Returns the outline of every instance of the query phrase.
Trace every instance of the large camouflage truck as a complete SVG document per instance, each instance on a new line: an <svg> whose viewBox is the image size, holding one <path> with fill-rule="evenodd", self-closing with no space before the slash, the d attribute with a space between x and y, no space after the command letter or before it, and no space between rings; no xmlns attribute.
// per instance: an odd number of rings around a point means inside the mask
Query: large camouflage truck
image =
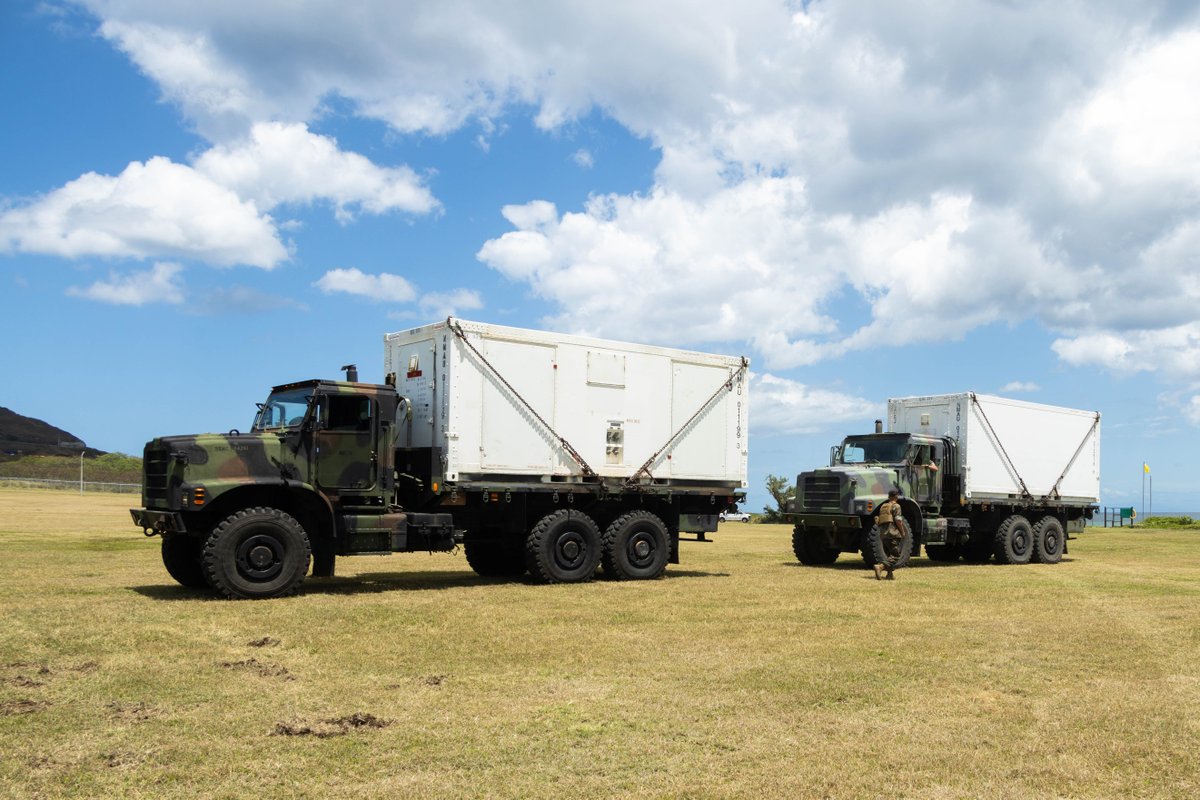
<svg viewBox="0 0 1200 800"><path fill-rule="evenodd" d="M785 511L794 522L793 550L800 562L810 565L832 564L842 552L859 552L867 566L886 560L873 514L892 489L898 490L906 527L899 564L919 555L922 544L929 559L947 562L960 560L982 563L994 557L1000 564L1057 563L1067 551L1067 539L1083 530L1099 501L1100 413L968 393L894 399L888 401L888 432L878 420L874 434L852 435L831 450L829 467L798 474L795 495Z"/></svg>
<svg viewBox="0 0 1200 800"><path fill-rule="evenodd" d="M259 410L249 431L156 438L145 445L142 507L130 512L146 535L161 535L165 568L179 583L236 598L278 597L295 591L310 569L315 577L333 576L337 556L463 550L468 564L482 577L517 577L527 573L541 583L588 581L599 568L616 579L656 579L677 559L680 537L703 540L718 527L718 514L744 499L747 463L747 360L449 319L385 337L385 384L362 383L351 366L344 381L312 380L275 386Z"/></svg>

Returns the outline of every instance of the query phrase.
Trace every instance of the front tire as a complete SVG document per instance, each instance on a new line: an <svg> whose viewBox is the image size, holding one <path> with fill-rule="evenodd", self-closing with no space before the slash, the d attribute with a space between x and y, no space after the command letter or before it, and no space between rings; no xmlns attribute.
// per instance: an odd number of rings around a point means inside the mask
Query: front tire
<svg viewBox="0 0 1200 800"><path fill-rule="evenodd" d="M169 574L182 586L190 588L208 588L209 584L206 577L203 562L204 541L196 537L175 534L163 535L162 544L162 560Z"/></svg>
<svg viewBox="0 0 1200 800"><path fill-rule="evenodd" d="M565 583L587 581L593 577L601 557L601 537L597 524L586 514L566 509L561 509L545 516L535 525L526 539L525 560L530 575L541 583Z"/></svg>
<svg viewBox="0 0 1200 800"><path fill-rule="evenodd" d="M1011 564L1026 564L1032 559L1034 538L1032 528L1028 520L1023 516L1014 514L1005 519L998 528L994 537L994 552L998 563Z"/></svg>
<svg viewBox="0 0 1200 800"><path fill-rule="evenodd" d="M296 591L308 571L311 549L306 531L294 518L275 508L257 507L240 511L228 517L214 529L205 545L203 563L208 580L212 587L227 598L260 599L285 596Z"/></svg>
<svg viewBox="0 0 1200 800"><path fill-rule="evenodd" d="M670 554L669 536L665 523L655 514L645 511L634 511L622 515L610 524L604 533L601 559L605 575L620 580L646 580L660 578L665 571Z"/></svg>
<svg viewBox="0 0 1200 800"><path fill-rule="evenodd" d="M1065 539L1062 525L1057 518L1050 516L1045 516L1034 525L1032 533L1033 539L1033 560L1039 563L1052 564L1061 561Z"/></svg>
<svg viewBox="0 0 1200 800"><path fill-rule="evenodd" d="M792 539L793 552L798 560L803 564L811 566L829 565L835 562L839 555L839 549L828 547L828 540L824 533L819 531L809 531L806 527L798 526L794 527Z"/></svg>

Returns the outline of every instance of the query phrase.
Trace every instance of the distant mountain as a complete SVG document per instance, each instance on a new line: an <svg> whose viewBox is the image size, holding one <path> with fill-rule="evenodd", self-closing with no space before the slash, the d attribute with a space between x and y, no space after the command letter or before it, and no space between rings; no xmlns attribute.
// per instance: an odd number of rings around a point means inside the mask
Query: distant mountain
<svg viewBox="0 0 1200 800"><path fill-rule="evenodd" d="M106 452L85 447L82 440L72 434L38 419L21 415L7 408L0 407L0 454L7 455L19 454L24 455L78 455L82 446L88 457L102 456Z"/></svg>

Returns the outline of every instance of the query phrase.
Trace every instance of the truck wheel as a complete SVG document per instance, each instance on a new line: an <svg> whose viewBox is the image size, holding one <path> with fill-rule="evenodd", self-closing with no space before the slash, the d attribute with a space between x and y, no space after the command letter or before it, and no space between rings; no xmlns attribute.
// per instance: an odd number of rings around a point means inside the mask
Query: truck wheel
<svg viewBox="0 0 1200 800"><path fill-rule="evenodd" d="M796 557L802 564L815 566L832 564L837 560L840 550L828 547L828 540L821 531L810 531L800 526L795 526L793 532L792 541L793 551Z"/></svg>
<svg viewBox="0 0 1200 800"><path fill-rule="evenodd" d="M311 552L308 537L303 527L291 516L277 509L258 507L240 511L228 517L212 531L205 546L203 563L210 585L227 598L259 599L285 596L295 591L308 571Z"/></svg>
<svg viewBox="0 0 1200 800"><path fill-rule="evenodd" d="M601 558L601 536L596 523L585 513L561 509L545 516L536 524L526 539L525 558L526 565L533 579L545 583L576 582L590 580L593 576Z"/></svg>
<svg viewBox="0 0 1200 800"><path fill-rule="evenodd" d="M886 563L890 560L884 548L878 525L874 525L864 535L862 554L867 566L871 567L879 563ZM911 532L906 524L906 529L900 544L900 552L893 565L893 570L905 566L911 557L913 544Z"/></svg>
<svg viewBox="0 0 1200 800"><path fill-rule="evenodd" d="M926 554L930 560L948 563L958 562L960 554L958 548L953 545L931 545L927 544L925 548Z"/></svg>
<svg viewBox="0 0 1200 800"><path fill-rule="evenodd" d="M1029 522L1023 515L1011 515L1003 521L995 533L993 545L997 562L1007 564L1023 564L1030 562L1033 551L1033 532Z"/></svg>
<svg viewBox="0 0 1200 800"><path fill-rule="evenodd" d="M1045 516L1034 525L1032 533L1033 539L1033 560L1040 563L1057 563L1062 559L1064 542L1063 528L1059 520L1052 516Z"/></svg>
<svg viewBox="0 0 1200 800"><path fill-rule="evenodd" d="M609 525L603 535L601 562L606 576L619 580L634 579L655 579L663 576L669 557L669 537L665 523L655 514L644 511L633 511L620 516Z"/></svg>
<svg viewBox="0 0 1200 800"><path fill-rule="evenodd" d="M204 541L196 537L180 535L165 535L162 540L162 560L169 574L181 585L190 588L209 588L202 562Z"/></svg>
<svg viewBox="0 0 1200 800"><path fill-rule="evenodd" d="M473 541L468 537L464 545L467 563L480 577L509 578L519 577L526 572L525 555L521 548L506 542L488 541Z"/></svg>

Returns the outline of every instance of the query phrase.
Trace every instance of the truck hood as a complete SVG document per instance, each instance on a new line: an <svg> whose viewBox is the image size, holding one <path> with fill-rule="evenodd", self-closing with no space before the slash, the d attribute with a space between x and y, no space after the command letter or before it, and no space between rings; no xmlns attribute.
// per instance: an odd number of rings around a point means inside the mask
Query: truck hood
<svg viewBox="0 0 1200 800"><path fill-rule="evenodd" d="M233 485L273 479L300 479L304 472L299 461L305 457L288 442L287 437L272 433L204 434L182 435L155 438L145 445L143 457L143 501L147 507L177 507L181 489L203 484L208 488L210 498Z"/></svg>
<svg viewBox="0 0 1200 800"><path fill-rule="evenodd" d="M857 513L866 509L855 509L854 501L871 501L871 509L886 499L889 491L898 487L898 472L896 467L860 466L840 465L802 473L798 476L794 506L796 512Z"/></svg>

